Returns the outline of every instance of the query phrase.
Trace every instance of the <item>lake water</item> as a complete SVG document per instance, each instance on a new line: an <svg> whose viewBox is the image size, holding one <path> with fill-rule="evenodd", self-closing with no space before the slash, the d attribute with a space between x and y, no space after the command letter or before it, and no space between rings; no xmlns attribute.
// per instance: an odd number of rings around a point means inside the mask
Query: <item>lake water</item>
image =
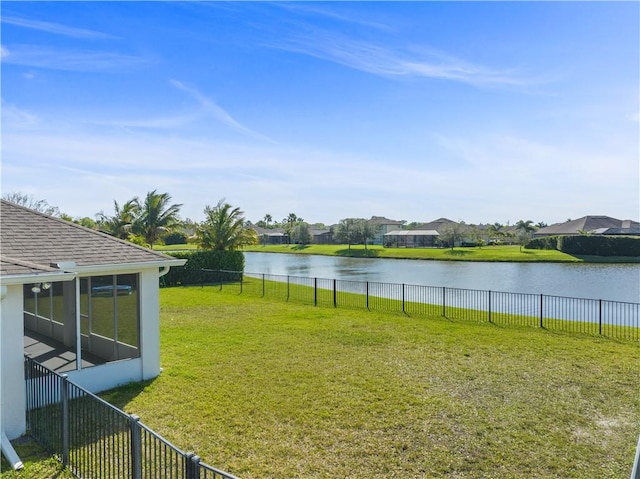
<svg viewBox="0 0 640 479"><path fill-rule="evenodd" d="M410 260L375 258L350 258L327 256L249 252L245 254L245 272L256 273L376 282L395 283L520 293L528 293L640 303L640 264L503 263L481 262Z"/></svg>

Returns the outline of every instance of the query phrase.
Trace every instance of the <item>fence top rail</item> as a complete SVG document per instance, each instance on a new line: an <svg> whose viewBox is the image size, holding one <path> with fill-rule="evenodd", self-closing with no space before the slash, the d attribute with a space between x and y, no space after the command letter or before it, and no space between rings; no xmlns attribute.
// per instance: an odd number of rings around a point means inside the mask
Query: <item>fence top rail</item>
<svg viewBox="0 0 640 479"><path fill-rule="evenodd" d="M209 465L203 463L199 463L200 468L210 472L212 472L223 477L225 479L239 479L239 478L231 474L218 469Z"/></svg>
<svg viewBox="0 0 640 479"><path fill-rule="evenodd" d="M242 275L255 276L263 277L267 275L285 278L310 279L316 279L322 281L339 281L365 284L365 283L381 285L404 286L409 287L438 289L442 289L458 291L464 291L513 295L522 295L538 297L543 297L559 299L577 300L600 301L608 303L631 305L635 305L640 306L639 302L630 302L601 299L560 296L543 294L539 293L511 292L472 289L451 287L400 283L375 282L358 280L338 280L326 278L318 278L278 274L220 270L212 270L208 269L205 271L217 272L234 273Z"/></svg>
<svg viewBox="0 0 640 479"><path fill-rule="evenodd" d="M172 443L157 433L148 426L141 422L142 421L137 421L138 425L148 433L156 439L164 444L169 447L176 452L176 453L186 457L188 452L182 450Z"/></svg>

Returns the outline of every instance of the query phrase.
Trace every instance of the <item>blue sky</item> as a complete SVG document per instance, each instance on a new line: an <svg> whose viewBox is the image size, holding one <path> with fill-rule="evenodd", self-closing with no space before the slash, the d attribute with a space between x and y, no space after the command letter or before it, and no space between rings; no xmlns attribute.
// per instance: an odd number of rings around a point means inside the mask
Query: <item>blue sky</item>
<svg viewBox="0 0 640 479"><path fill-rule="evenodd" d="M74 217L113 212L113 201L122 202L156 189L183 204L182 216L201 222L205 205L214 205L222 198L245 211L246 218L255 222L270 213L277 221L292 212L308 221L331 224L347 217L385 216L396 220L427 221L442 217L473 223L515 222L521 219L553 223L598 213L624 219L640 219L640 4L636 2L274 2L2 2L2 194L19 191L49 202Z"/></svg>

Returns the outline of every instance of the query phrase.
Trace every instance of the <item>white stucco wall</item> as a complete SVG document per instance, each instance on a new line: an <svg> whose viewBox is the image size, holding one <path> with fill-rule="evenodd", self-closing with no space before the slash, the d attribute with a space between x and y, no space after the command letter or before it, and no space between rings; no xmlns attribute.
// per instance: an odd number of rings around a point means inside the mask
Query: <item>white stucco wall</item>
<svg viewBox="0 0 640 479"><path fill-rule="evenodd" d="M0 397L0 426L5 432L9 439L14 439L24 434L26 427L25 409L26 405L26 397L24 381L24 347L23 324L23 290L21 285L7 285L6 296L1 300L0 319L0 372L1 376Z"/></svg>
<svg viewBox="0 0 640 479"><path fill-rule="evenodd" d="M160 374L160 354L159 291L159 283L158 268L141 272L140 277L140 322L141 326L140 337L140 341L142 365L142 380L154 378Z"/></svg>

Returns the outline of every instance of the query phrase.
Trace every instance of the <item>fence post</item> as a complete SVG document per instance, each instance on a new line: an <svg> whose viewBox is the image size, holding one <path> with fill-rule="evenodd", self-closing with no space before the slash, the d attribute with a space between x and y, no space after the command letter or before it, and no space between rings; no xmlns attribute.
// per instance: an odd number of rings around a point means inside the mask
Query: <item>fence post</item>
<svg viewBox="0 0 640 479"><path fill-rule="evenodd" d="M140 421L140 417L134 414L129 416L130 428L131 454L131 467L132 479L142 479L142 443Z"/></svg>
<svg viewBox="0 0 640 479"><path fill-rule="evenodd" d="M314 306L317 306L317 278L318 277L314 278Z"/></svg>
<svg viewBox="0 0 640 479"><path fill-rule="evenodd" d="M185 479L199 479L200 475L200 468L199 466L201 457L192 452L188 452L185 457L186 464L185 465Z"/></svg>
<svg viewBox="0 0 640 479"><path fill-rule="evenodd" d="M69 467L69 383L67 374L61 374L61 392L60 390L61 397L61 419L62 423L61 427L62 441L62 449L61 454L62 458L62 462L65 467Z"/></svg>
<svg viewBox="0 0 640 479"><path fill-rule="evenodd" d="M446 287L443 287L442 290L442 316L445 317L446 317Z"/></svg>
<svg viewBox="0 0 640 479"><path fill-rule="evenodd" d="M334 308L337 307L337 302L336 283L336 279L333 279L333 302Z"/></svg>
<svg viewBox="0 0 640 479"><path fill-rule="evenodd" d="M406 284L402 283L402 311L404 314L405 310L405 285Z"/></svg>
<svg viewBox="0 0 640 479"><path fill-rule="evenodd" d="M544 328L543 323L543 319L544 315L543 312L543 308L544 304L543 303L543 299L544 295L542 294L540 294L540 328Z"/></svg>
<svg viewBox="0 0 640 479"><path fill-rule="evenodd" d="M366 281L366 308L369 309L369 283L370 282Z"/></svg>
<svg viewBox="0 0 640 479"><path fill-rule="evenodd" d="M244 276L241 272L240 279L240 294L244 293L243 292L243 280Z"/></svg>
<svg viewBox="0 0 640 479"><path fill-rule="evenodd" d="M263 273L262 276L262 297L266 296L265 295L265 273Z"/></svg>
<svg viewBox="0 0 640 479"><path fill-rule="evenodd" d="M287 275L287 302L290 298L290 277L291 276Z"/></svg>
<svg viewBox="0 0 640 479"><path fill-rule="evenodd" d="M489 290L488 293L488 322L491 323L492 321L491 312L492 307L491 300L492 299L491 290Z"/></svg>
<svg viewBox="0 0 640 479"><path fill-rule="evenodd" d="M602 299L599 299L599 335L602 335Z"/></svg>

